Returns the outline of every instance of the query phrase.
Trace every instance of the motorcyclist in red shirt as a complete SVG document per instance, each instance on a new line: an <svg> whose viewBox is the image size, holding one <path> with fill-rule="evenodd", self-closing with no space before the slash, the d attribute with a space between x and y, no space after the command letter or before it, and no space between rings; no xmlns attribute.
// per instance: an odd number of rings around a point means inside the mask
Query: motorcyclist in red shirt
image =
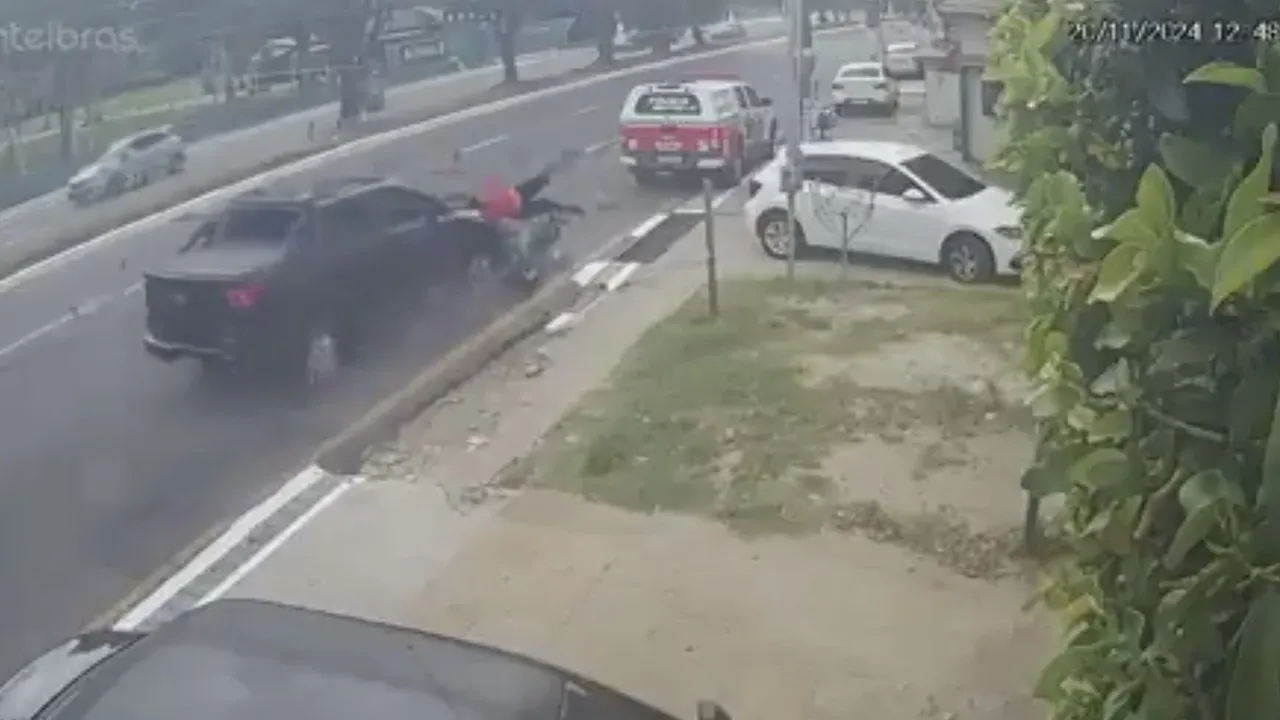
<svg viewBox="0 0 1280 720"><path fill-rule="evenodd" d="M509 262L527 276L534 272L530 256L547 248L554 240L556 236L553 218L549 217L554 213L565 213L582 216L586 213L580 206L565 204L539 197L551 181L552 175L567 164L568 158L549 166L537 175L513 187L494 179L486 183L475 203L482 217L496 228L503 239L510 257Z"/></svg>

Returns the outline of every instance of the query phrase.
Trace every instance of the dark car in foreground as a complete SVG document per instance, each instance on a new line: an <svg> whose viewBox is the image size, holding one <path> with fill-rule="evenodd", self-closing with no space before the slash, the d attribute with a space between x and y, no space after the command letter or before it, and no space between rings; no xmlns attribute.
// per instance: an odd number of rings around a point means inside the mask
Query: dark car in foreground
<svg viewBox="0 0 1280 720"><path fill-rule="evenodd" d="M242 196L204 222L170 266L145 275L146 331L144 346L150 354L166 362L193 357L220 376L229 371L252 376L265 374L299 380L311 386L333 374L358 348L370 322L381 315L389 302L406 291L462 274L442 220L449 209L436 198L379 178L351 178L296 193L264 190Z"/></svg>
<svg viewBox="0 0 1280 720"><path fill-rule="evenodd" d="M526 657L448 637L316 611L254 600L222 600L200 607L148 634L105 632L79 637L35 661L0 688L0 717L4 720L249 720L676 720L663 712L578 675ZM705 702L698 707L699 720L728 717L720 707Z"/></svg>

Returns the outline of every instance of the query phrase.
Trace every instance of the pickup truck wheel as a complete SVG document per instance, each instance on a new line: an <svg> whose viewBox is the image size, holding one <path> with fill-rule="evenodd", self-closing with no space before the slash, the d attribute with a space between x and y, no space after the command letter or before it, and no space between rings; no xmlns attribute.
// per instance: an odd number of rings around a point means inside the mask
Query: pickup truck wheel
<svg viewBox="0 0 1280 720"><path fill-rule="evenodd" d="M170 157L167 169L170 175L176 175L182 173L185 168L185 157L180 153L175 153Z"/></svg>

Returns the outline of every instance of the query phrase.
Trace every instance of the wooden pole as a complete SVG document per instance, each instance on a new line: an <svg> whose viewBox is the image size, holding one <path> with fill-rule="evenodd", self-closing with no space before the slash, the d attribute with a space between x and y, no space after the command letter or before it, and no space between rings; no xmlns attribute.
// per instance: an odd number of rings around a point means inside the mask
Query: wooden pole
<svg viewBox="0 0 1280 720"><path fill-rule="evenodd" d="M710 180L704 178L703 183L704 215L704 237L707 256L706 260L709 312L712 317L718 317L720 313L716 261L714 214L712 185Z"/></svg>
<svg viewBox="0 0 1280 720"><path fill-rule="evenodd" d="M848 212L846 211L841 213L841 225L842 229L841 246L841 258L840 281L843 282L847 280L847 276L849 263L849 245L850 241L849 232L849 221Z"/></svg>

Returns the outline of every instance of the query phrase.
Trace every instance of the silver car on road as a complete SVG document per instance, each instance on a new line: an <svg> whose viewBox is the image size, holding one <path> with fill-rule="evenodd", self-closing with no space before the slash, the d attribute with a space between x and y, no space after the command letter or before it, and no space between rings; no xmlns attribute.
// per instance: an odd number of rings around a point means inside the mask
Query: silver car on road
<svg viewBox="0 0 1280 720"><path fill-rule="evenodd" d="M150 183L164 176L178 174L184 170L186 162L186 143L170 125L144 131L117 141L95 162L80 169L68 182L66 188L68 198L77 205L83 205L119 195Z"/></svg>

